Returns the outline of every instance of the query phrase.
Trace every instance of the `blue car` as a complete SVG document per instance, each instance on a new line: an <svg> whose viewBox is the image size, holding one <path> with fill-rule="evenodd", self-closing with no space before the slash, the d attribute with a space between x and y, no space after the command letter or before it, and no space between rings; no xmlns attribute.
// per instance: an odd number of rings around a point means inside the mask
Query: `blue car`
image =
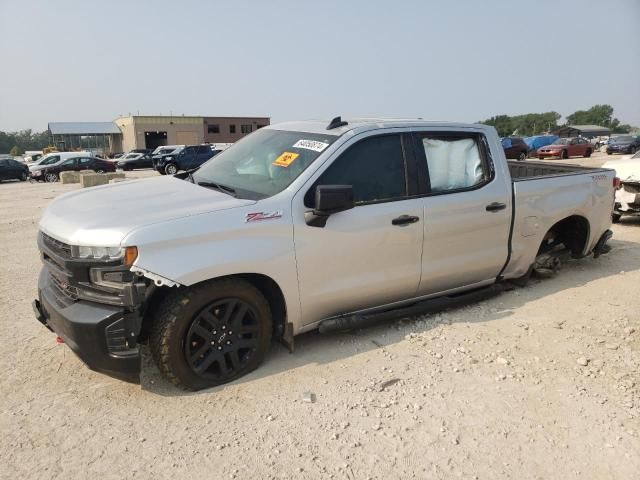
<svg viewBox="0 0 640 480"><path fill-rule="evenodd" d="M175 175L178 171L190 170L198 167L217 154L221 150L214 150L211 145L192 145L185 147L179 151L165 155L158 156L153 158L153 168L161 174Z"/></svg>

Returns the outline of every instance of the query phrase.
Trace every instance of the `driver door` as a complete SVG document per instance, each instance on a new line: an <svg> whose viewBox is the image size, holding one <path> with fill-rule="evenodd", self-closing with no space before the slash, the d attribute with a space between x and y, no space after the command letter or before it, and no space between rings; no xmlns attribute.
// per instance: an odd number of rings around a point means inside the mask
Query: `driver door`
<svg viewBox="0 0 640 480"><path fill-rule="evenodd" d="M393 133L382 135L370 135L358 140L353 140L340 148L293 198L294 240L303 323L310 324L327 317L414 297L420 281L423 237L423 199L409 197L414 189L413 176L407 174L407 163L413 162L411 136ZM324 227L316 227L305 224L304 213L312 208L316 185L353 185L355 205L353 209L331 215Z"/></svg>

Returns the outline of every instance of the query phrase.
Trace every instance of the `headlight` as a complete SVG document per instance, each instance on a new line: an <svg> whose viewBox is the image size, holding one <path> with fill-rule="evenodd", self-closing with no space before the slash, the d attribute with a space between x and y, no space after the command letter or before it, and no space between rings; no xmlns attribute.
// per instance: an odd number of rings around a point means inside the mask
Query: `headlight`
<svg viewBox="0 0 640 480"><path fill-rule="evenodd" d="M86 246L72 246L72 255L77 258L108 260L112 260L123 259L123 264L126 266L131 266L138 256L137 247L108 247Z"/></svg>
<svg viewBox="0 0 640 480"><path fill-rule="evenodd" d="M38 170L34 171L30 174L34 177L38 177L42 175L42 171L41 170Z"/></svg>

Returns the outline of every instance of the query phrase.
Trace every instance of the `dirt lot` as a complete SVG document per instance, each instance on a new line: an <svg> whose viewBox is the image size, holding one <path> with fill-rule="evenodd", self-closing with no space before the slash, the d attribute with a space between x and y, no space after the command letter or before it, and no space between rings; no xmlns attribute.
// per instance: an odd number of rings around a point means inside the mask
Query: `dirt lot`
<svg viewBox="0 0 640 480"><path fill-rule="evenodd" d="M190 394L178 391L162 379L146 354L142 386L130 385L87 370L65 345L55 345L54 336L35 321L29 301L34 298L40 262L35 241L38 219L45 205L55 197L78 186L8 183L0 184L0 337L6 340L0 356L0 478L129 478L312 478L363 479L412 478L547 479L551 478L638 479L640 463L640 218L614 226L613 250L608 256L567 263L558 277L537 282L480 304L347 334L324 336L314 333L298 337L294 355L275 344L262 369L228 386ZM305 391L316 395L313 403L303 401Z"/></svg>

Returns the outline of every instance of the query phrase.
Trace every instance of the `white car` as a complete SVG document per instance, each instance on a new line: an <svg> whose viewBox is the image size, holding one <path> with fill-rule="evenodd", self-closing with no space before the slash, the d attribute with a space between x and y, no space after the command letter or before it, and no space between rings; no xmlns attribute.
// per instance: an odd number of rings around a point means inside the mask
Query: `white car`
<svg viewBox="0 0 640 480"><path fill-rule="evenodd" d="M28 165L30 170L31 171L45 165L52 165L66 159L87 156L92 155L87 151L83 151L81 152L57 152L48 154L31 163Z"/></svg>
<svg viewBox="0 0 640 480"><path fill-rule="evenodd" d="M607 162L603 166L603 168L613 169L620 180L620 185L615 194L615 205L612 219L614 223L618 223L623 215L640 215L640 151L632 155L628 155L619 159Z"/></svg>

